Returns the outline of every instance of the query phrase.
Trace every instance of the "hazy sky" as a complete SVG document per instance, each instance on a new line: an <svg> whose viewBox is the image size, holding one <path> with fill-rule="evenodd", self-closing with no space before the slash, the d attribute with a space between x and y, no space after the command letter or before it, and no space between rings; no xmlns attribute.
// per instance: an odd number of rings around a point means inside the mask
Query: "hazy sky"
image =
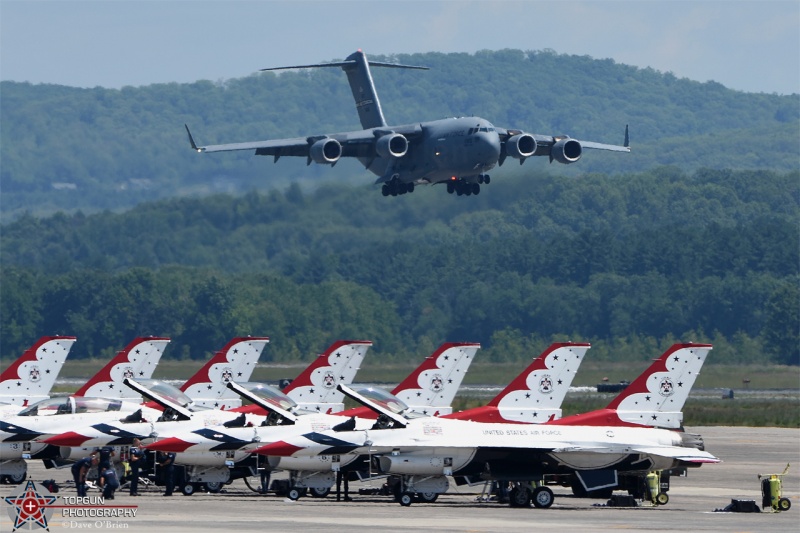
<svg viewBox="0 0 800 533"><path fill-rule="evenodd" d="M249 75L261 68L325 61L344 57L361 47L368 55L425 52L470 52L508 48L527 50L553 49L557 52L612 59L620 63L666 71L698 81L714 80L736 90L785 94L800 92L800 1L689 0L549 1L404 1L400 0L346 1L258 0L200 1L132 1L120 0L70 1L0 0L0 79L88 87L100 86L114 88L166 82L190 82L202 79L219 80Z"/></svg>

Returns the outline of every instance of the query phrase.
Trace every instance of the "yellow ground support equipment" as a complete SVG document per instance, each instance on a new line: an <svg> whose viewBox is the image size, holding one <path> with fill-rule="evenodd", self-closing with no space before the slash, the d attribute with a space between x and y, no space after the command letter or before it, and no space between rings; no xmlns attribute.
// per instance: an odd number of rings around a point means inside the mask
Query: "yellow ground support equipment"
<svg viewBox="0 0 800 533"><path fill-rule="evenodd" d="M779 474L758 474L758 478L761 480L762 500L762 508L765 512L769 508L776 512L789 510L791 506L791 500L782 496L782 477L785 476L790 466L788 463L783 472Z"/></svg>

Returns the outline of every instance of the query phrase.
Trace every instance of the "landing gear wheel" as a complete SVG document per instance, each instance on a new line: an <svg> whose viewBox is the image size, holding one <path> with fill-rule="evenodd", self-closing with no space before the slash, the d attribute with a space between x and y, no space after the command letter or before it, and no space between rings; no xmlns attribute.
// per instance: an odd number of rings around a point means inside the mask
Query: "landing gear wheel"
<svg viewBox="0 0 800 533"><path fill-rule="evenodd" d="M791 502L789 499L785 498L780 498L778 502L778 509L781 511L788 511L791 507Z"/></svg>
<svg viewBox="0 0 800 533"><path fill-rule="evenodd" d="M415 184L412 182L411 182L407 184L407 190L409 193L413 193L415 188Z"/></svg>
<svg viewBox="0 0 800 533"><path fill-rule="evenodd" d="M656 503L659 505L666 505L669 501L669 497L667 493L661 492L656 497Z"/></svg>
<svg viewBox="0 0 800 533"><path fill-rule="evenodd" d="M452 194L455 190L455 186L453 182L451 181L446 184L448 194Z"/></svg>
<svg viewBox="0 0 800 533"><path fill-rule="evenodd" d="M386 197L390 195L390 190L388 185L387 184L383 184L381 190L383 196Z"/></svg>
<svg viewBox="0 0 800 533"><path fill-rule="evenodd" d="M515 487L510 491L509 496L509 506L517 508L518 507L530 507L531 498L531 494L526 488L522 487Z"/></svg>
<svg viewBox="0 0 800 533"><path fill-rule="evenodd" d="M480 185L477 183L473 183L472 185L471 183L472 194L474 195L478 195L480 192Z"/></svg>
<svg viewBox="0 0 800 533"><path fill-rule="evenodd" d="M489 175L484 175L484 184L488 184L487 185L491 182L491 179Z"/></svg>
<svg viewBox="0 0 800 533"><path fill-rule="evenodd" d="M187 483L181 488L181 492L186 496L190 496L194 494L196 490L196 489L195 485L191 483Z"/></svg>
<svg viewBox="0 0 800 533"><path fill-rule="evenodd" d="M218 493L221 491L223 484L222 482L207 482L205 485L207 491L211 493Z"/></svg>
<svg viewBox="0 0 800 533"><path fill-rule="evenodd" d="M18 485L25 481L27 472L20 472L16 473L7 475L7 478L11 484Z"/></svg>
<svg viewBox="0 0 800 533"><path fill-rule="evenodd" d="M434 503L438 497L438 493L430 492L424 492L422 493L416 493L416 498L418 502L423 503Z"/></svg>
<svg viewBox="0 0 800 533"><path fill-rule="evenodd" d="M401 506L405 506L406 507L410 506L413 501L413 495L410 493L405 492L400 495L399 500L398 500Z"/></svg>
<svg viewBox="0 0 800 533"><path fill-rule="evenodd" d="M287 493L287 497L291 500L293 501L297 501L301 496L301 492L299 489L295 488L291 488Z"/></svg>
<svg viewBox="0 0 800 533"><path fill-rule="evenodd" d="M551 489L547 487L541 486L543 487L537 487L533 492L532 500L535 507L538 508L547 508L551 507L554 501L554 495Z"/></svg>
<svg viewBox="0 0 800 533"><path fill-rule="evenodd" d="M315 498L326 498L329 494L331 490L329 486L326 488L310 488L310 495Z"/></svg>

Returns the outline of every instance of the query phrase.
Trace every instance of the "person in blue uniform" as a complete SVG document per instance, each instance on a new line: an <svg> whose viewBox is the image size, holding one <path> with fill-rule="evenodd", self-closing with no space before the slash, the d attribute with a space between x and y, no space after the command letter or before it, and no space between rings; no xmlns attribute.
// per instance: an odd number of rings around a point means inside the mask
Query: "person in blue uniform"
<svg viewBox="0 0 800 533"><path fill-rule="evenodd" d="M86 481L86 477L90 468L94 466L98 465L98 457L94 455L82 458L74 463L71 468L73 477L77 490L77 494L79 497L83 497L87 496Z"/></svg>
<svg viewBox="0 0 800 533"><path fill-rule="evenodd" d="M110 446L106 446L96 450L99 457L99 462L98 467L101 471L106 469L111 466L111 459L115 454L114 449Z"/></svg>
<svg viewBox="0 0 800 533"><path fill-rule="evenodd" d="M165 490L164 496L172 496L174 488L174 463L176 455L174 452L158 452L158 465L162 470L164 478Z"/></svg>
<svg viewBox="0 0 800 533"><path fill-rule="evenodd" d="M120 485L116 472L113 466L108 466L100 472L99 484L103 491L103 498L112 500L116 497L114 495L116 490Z"/></svg>
<svg viewBox="0 0 800 533"><path fill-rule="evenodd" d="M139 496L138 491L138 485L141 468L145 466L145 451L140 446L140 440L134 437L132 445L129 451L129 465L130 469L129 488L129 492L131 496Z"/></svg>

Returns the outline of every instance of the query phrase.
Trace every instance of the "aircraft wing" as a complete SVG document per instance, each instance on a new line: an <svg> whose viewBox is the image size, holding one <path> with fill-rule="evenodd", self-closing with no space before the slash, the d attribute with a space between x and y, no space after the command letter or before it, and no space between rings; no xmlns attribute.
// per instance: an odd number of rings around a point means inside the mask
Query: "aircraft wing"
<svg viewBox="0 0 800 533"><path fill-rule="evenodd" d="M282 156L311 157L312 146L321 141L336 141L341 147L340 157L366 157L375 156L375 144L377 139L387 134L398 133L406 137L409 141L421 135L422 130L419 124L395 127L390 129L378 128L304 137L236 143L200 146L195 141L187 125L185 125L192 149L200 153L205 153L229 151L254 151L255 155L274 156L276 160Z"/></svg>
<svg viewBox="0 0 800 533"><path fill-rule="evenodd" d="M694 448L663 446L634 446L633 451L644 454L655 455L666 457L688 462L697 463L718 463L722 461L710 453Z"/></svg>
<svg viewBox="0 0 800 533"><path fill-rule="evenodd" d="M583 148L592 149L620 152L625 152L629 153L631 150L629 146L624 146L607 144L578 140Z"/></svg>

